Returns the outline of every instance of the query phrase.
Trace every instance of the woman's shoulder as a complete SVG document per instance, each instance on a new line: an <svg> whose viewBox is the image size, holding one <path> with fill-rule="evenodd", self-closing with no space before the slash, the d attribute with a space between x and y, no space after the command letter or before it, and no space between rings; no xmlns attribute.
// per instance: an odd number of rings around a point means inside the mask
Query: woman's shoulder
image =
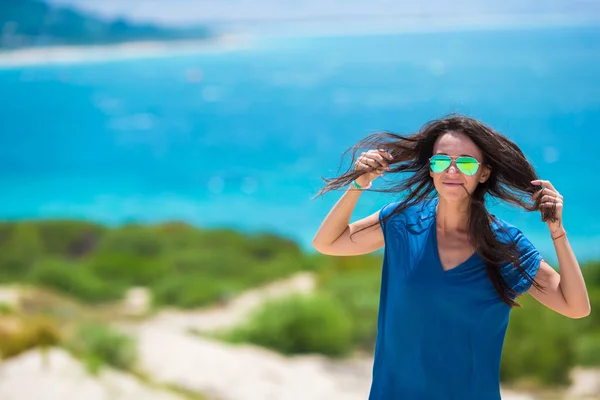
<svg viewBox="0 0 600 400"><path fill-rule="evenodd" d="M426 199L414 204L407 204L402 200L388 203L383 206L380 211L380 220L386 219L392 223L400 223L407 226L419 225L422 223L433 220L435 216L435 207L437 203L437 198L432 199Z"/></svg>
<svg viewBox="0 0 600 400"><path fill-rule="evenodd" d="M539 261L541 258L539 251L534 244L521 229L513 224L499 218L495 216L495 220L492 224L493 230L497 239L503 243L510 243L515 246L517 252L520 256L520 258L525 259L534 260L531 262Z"/></svg>
<svg viewBox="0 0 600 400"><path fill-rule="evenodd" d="M491 225L493 231L499 240L508 241L514 241L524 234L517 226L507 221L492 214L492 218Z"/></svg>

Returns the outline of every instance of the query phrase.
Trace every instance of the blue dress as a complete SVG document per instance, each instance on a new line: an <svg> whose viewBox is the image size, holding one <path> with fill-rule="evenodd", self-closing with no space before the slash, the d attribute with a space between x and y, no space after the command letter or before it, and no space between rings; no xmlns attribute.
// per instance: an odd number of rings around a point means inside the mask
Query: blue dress
<svg viewBox="0 0 600 400"><path fill-rule="evenodd" d="M499 381L501 353L511 308L500 299L486 273L483 259L476 253L463 263L448 271L443 270L438 253L435 209L439 199L435 198L409 208L385 221L381 219L390 214L398 203L387 204L379 213L385 240L377 334L372 382L369 400L496 400L501 398ZM497 218L492 227L501 240L517 242L522 267L534 278L542 258L539 253L519 229ZM505 281L520 294L528 290L531 284L507 263L501 268Z"/></svg>

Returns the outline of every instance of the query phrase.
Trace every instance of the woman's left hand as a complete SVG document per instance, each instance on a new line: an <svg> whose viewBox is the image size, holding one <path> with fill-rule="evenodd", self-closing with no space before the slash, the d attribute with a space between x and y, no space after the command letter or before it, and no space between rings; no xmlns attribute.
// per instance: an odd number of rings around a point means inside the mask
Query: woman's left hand
<svg viewBox="0 0 600 400"><path fill-rule="evenodd" d="M553 222L549 221L546 222L550 230L553 234L558 232L563 226L562 221L562 214L564 203L564 198L554 187L548 180L534 180L531 184L543 186L543 189L532 195L531 200L534 201L540 196L542 196L540 204L541 209L547 208L548 209L555 207L555 215L556 221Z"/></svg>

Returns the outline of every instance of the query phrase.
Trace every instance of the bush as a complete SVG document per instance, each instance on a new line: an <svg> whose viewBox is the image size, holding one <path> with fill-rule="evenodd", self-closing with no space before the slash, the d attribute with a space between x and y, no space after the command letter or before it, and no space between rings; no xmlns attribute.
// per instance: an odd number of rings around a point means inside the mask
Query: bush
<svg viewBox="0 0 600 400"><path fill-rule="evenodd" d="M102 253L93 257L89 262L92 273L106 282L121 285L129 286L148 285L161 280L168 276L170 271L168 263L161 259L146 257L133 253Z"/></svg>
<svg viewBox="0 0 600 400"><path fill-rule="evenodd" d="M0 245L0 276L19 279L26 277L37 260L41 258L43 254L43 244L40 238L37 226L32 223L21 223L14 226L8 233Z"/></svg>
<svg viewBox="0 0 600 400"><path fill-rule="evenodd" d="M342 356L351 350L352 327L350 319L339 302L325 295L314 295L308 296L294 295L289 297L267 302L251 316L248 323L224 335L225 339L235 342L247 342L270 348L285 354L314 353L319 353L331 356Z"/></svg>
<svg viewBox="0 0 600 400"><path fill-rule="evenodd" d="M5 316L0 318L0 358L8 358L16 356L24 352L37 347L42 347L54 345L60 342L60 332L54 323L49 319L42 317L27 317Z"/></svg>
<svg viewBox="0 0 600 400"><path fill-rule="evenodd" d="M137 359L137 350L134 338L116 331L105 325L93 324L89 324L80 326L71 340L65 345L77 356L84 359L90 371L96 373L102 365L106 364L122 370L131 370L134 366Z"/></svg>
<svg viewBox="0 0 600 400"><path fill-rule="evenodd" d="M14 307L11 304L3 302L0 302L0 316L3 315L10 315L15 313Z"/></svg>
<svg viewBox="0 0 600 400"><path fill-rule="evenodd" d="M579 338L576 344L577 356L577 364L581 366L588 367L596 367L600 366L600 332L595 332L583 336Z"/></svg>
<svg viewBox="0 0 600 400"><path fill-rule="evenodd" d="M264 233L251 236L245 241L240 249L242 252L247 254L255 260L263 262L271 260L281 254L287 254L299 258L303 256L297 243L272 234Z"/></svg>
<svg viewBox="0 0 600 400"><path fill-rule="evenodd" d="M533 380L542 385L557 385L569 383L569 373L576 362L576 353L575 342L577 327L583 320L574 320L564 317L540 304L529 296L520 300L524 310L517 309L512 311L508 330L505 341L501 369L502 380L508 382L515 382L521 380Z"/></svg>
<svg viewBox="0 0 600 400"><path fill-rule="evenodd" d="M164 244L160 236L152 227L148 227L137 225L128 225L112 230L103 236L102 240L99 244L97 251L98 253L119 254L134 254L141 257L156 258L162 255L164 248Z"/></svg>
<svg viewBox="0 0 600 400"><path fill-rule="evenodd" d="M32 281L37 284L48 288L53 289L74 297L87 303L96 303L120 299L124 295L125 288L116 284L111 284L98 278L89 269L82 265L71 262L55 259L48 259L39 263L33 272Z"/></svg>
<svg viewBox="0 0 600 400"><path fill-rule="evenodd" d="M348 273L343 273L335 275L330 278L323 281L321 285L321 289L340 301L346 313L351 316L353 323L353 333L352 335L354 344L365 349L371 350L375 343L377 331L377 318L379 305L380 275L380 269L359 270Z"/></svg>
<svg viewBox="0 0 600 400"><path fill-rule="evenodd" d="M220 280L209 275L198 274L194 275L170 275L152 287L154 306L169 305L185 308L191 308L204 306L216 301L223 301L228 299L235 294L241 289L241 285L231 282Z"/></svg>
<svg viewBox="0 0 600 400"><path fill-rule="evenodd" d="M155 232L162 238L163 248L164 252L178 252L182 250L193 248L198 248L202 241L202 239L205 235L203 231L199 230L188 224L183 222L168 222L155 226Z"/></svg>
<svg viewBox="0 0 600 400"><path fill-rule="evenodd" d="M234 250L223 252L217 251L213 249L187 249L169 257L167 262L175 271L180 273L195 274L201 273L207 276L211 276L217 278L221 278L241 280L251 272L252 260L240 253Z"/></svg>
<svg viewBox="0 0 600 400"><path fill-rule="evenodd" d="M377 271L380 275L382 266L382 256L375 254L366 255L347 257L336 257L320 255L313 257L313 261L319 264L318 269L322 278L326 279L342 274L355 272L368 271L372 272Z"/></svg>
<svg viewBox="0 0 600 400"><path fill-rule="evenodd" d="M40 235L43 242L45 251L48 255L69 258L78 258L88 254L93 251L108 228L86 221L55 220L46 220L37 222Z"/></svg>
<svg viewBox="0 0 600 400"><path fill-rule="evenodd" d="M153 228L134 225L129 225L108 232L102 239L89 261L93 273L100 278L108 282L131 286L144 285L149 285L161 279L170 273L169 265L163 261L164 245L159 234Z"/></svg>
<svg viewBox="0 0 600 400"><path fill-rule="evenodd" d="M308 268L310 264L295 242L269 234L246 234L228 229L200 230L183 223L172 223L150 226L132 224L113 229L82 221L48 221L8 223L0 224L0 277L13 281L32 281L74 296L89 303L115 299L121 296L125 288L132 286L147 286L152 288L157 298L156 304L167 304L190 308L229 298L241 290L248 289Z"/></svg>
<svg viewBox="0 0 600 400"><path fill-rule="evenodd" d="M247 287L251 287L262 284L293 275L295 273L308 270L310 265L308 261L305 257L299 256L292 253L283 253L274 256L267 261L256 261L248 266L247 270L243 272L243 279Z"/></svg>

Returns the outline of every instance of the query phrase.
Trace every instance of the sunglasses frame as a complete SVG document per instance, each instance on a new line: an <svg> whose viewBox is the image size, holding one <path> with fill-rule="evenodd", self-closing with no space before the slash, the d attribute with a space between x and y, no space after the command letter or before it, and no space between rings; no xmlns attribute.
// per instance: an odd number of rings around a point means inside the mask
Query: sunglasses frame
<svg viewBox="0 0 600 400"><path fill-rule="evenodd" d="M436 154L429 158L430 171L431 170L435 173L441 173L447 170L451 165L452 165L453 161L458 171L463 174L467 176L472 176L476 174L479 170L482 165L487 165L480 162L475 158L471 156L451 156L443 154ZM466 158L472 160L474 160L478 165L477 170L471 175L469 175L465 173L458 167L458 162L457 164L456 160L462 158ZM449 158L450 160L450 164L443 170L439 172L436 172L431 169L431 160L435 157L442 157Z"/></svg>

